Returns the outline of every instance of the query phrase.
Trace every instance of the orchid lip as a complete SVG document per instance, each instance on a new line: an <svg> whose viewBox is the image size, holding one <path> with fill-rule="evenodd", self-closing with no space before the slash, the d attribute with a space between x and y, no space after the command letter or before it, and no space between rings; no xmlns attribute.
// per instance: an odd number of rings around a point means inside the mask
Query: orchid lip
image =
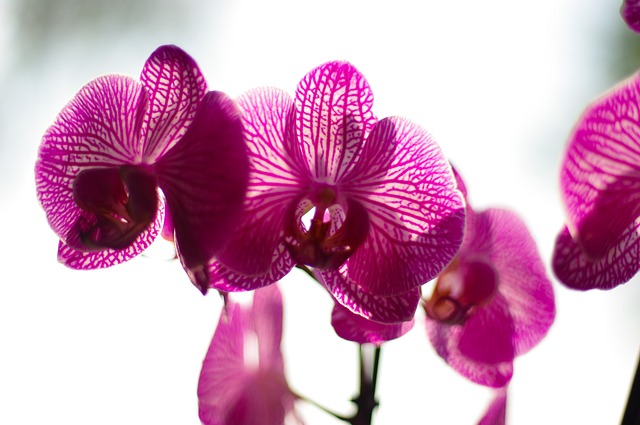
<svg viewBox="0 0 640 425"><path fill-rule="evenodd" d="M425 312L429 318L445 324L454 325L461 325L476 313L477 309L490 303L498 292L499 275L494 267L486 260L482 258L472 258L461 262L456 258L438 278L431 298L424 303Z"/></svg>
<svg viewBox="0 0 640 425"><path fill-rule="evenodd" d="M125 165L127 166L104 168L92 168L81 171L73 182L73 198L78 207L89 214L79 217L75 227L80 239L87 250L122 249L128 246L154 222L159 202L155 176L141 166Z"/></svg>
<svg viewBox="0 0 640 425"><path fill-rule="evenodd" d="M328 186L320 186L309 198L305 198L295 203L289 216L285 245L297 263L320 269L337 269L352 255L357 247L363 242L368 230L368 218L364 209L355 202L346 200L341 202L336 189ZM303 217L310 212L314 213L307 226L303 221Z"/></svg>

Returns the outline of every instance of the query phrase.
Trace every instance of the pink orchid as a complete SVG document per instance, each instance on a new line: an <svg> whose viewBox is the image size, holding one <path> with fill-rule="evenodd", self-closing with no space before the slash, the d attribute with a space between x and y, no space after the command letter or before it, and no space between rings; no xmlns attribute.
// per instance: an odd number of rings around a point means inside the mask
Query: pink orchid
<svg viewBox="0 0 640 425"><path fill-rule="evenodd" d="M567 224L557 238L553 258L553 268L558 279L568 287L581 290L594 289L610 289L630 280L640 270L640 256L638 231L640 211L640 119L638 115L640 108L640 74L635 74L589 105L578 121L570 137L562 164L560 180L562 196L567 213Z"/></svg>
<svg viewBox="0 0 640 425"><path fill-rule="evenodd" d="M512 375L514 358L528 351L543 338L554 320L555 312L553 291L534 241L523 222L512 212L493 208L477 213L467 203L466 230L462 247L454 260L437 279L432 297L424 305L427 316L426 324L429 337L437 352L446 362L461 374L476 383L492 387L502 387L508 383ZM466 188L458 175L459 187L466 195Z"/></svg>
<svg viewBox="0 0 640 425"><path fill-rule="evenodd" d="M196 285L205 292L208 280L206 264L221 249L242 205L248 177L248 163L239 109L227 96L219 92L207 92L205 80L193 58L175 46L164 46L157 49L145 63L139 81L125 76L109 75L95 79L82 88L62 111L43 137L35 170L38 197L52 228L59 237L58 259L66 265L78 269L93 269L107 267L129 260L139 254L151 244L162 228L166 200L174 225L175 238L181 261Z"/></svg>
<svg viewBox="0 0 640 425"><path fill-rule="evenodd" d="M282 425L286 417L292 413L296 397L289 388L285 378L283 357L281 350L282 324L283 316L281 295L276 285L254 291L253 305L249 307L230 301L223 310L210 346L203 364L198 386L199 410L200 418L204 425Z"/></svg>
<svg viewBox="0 0 640 425"><path fill-rule="evenodd" d="M640 0L624 0L623 4L620 11L621 15L623 19L630 29L637 33L640 33Z"/></svg>
<svg viewBox="0 0 640 425"><path fill-rule="evenodd" d="M239 229L210 269L212 287L226 291L251 290L271 284L284 276L297 264L311 267L320 281L338 302L351 311L371 320L389 323L411 320L419 301L419 287L434 277L451 261L462 240L464 217L463 199L456 189L450 166L435 141L425 130L403 118L392 117L379 120L372 113L373 95L365 78L348 62L329 62L311 71L300 81L294 100L281 90L264 88L251 91L239 98L250 151L250 177L245 214Z"/></svg>

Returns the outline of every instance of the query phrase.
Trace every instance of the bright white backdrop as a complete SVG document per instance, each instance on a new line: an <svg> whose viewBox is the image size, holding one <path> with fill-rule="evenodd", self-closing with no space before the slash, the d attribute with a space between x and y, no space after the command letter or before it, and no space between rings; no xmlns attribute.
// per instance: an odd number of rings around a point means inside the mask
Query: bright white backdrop
<svg viewBox="0 0 640 425"><path fill-rule="evenodd" d="M198 424L195 390L201 364L222 304L214 294L203 298L189 283L177 262L164 262L155 255L102 271L72 272L56 262L56 239L36 201L32 170L40 137L62 107L83 84L101 74L119 73L137 76L147 56L160 44L175 43L197 58L211 87L235 96L255 86L272 85L293 92L299 79L314 66L333 59L349 60L365 74L375 94L377 116L403 115L427 128L465 177L474 207L502 206L518 211L532 231L547 264L563 217L557 186L558 167L567 134L586 103L640 65L640 39L626 30L611 0L472 1L274 1L93 1L0 0L0 262L0 424ZM547 338L529 354L517 360L509 397L509 421L513 424L617 424L622 414L640 346L640 282L635 281L609 292L576 293L554 282L559 314ZM492 393L459 377L436 356L426 339L420 312L411 333L383 348L376 424L471 424L478 421ZM283 283L286 311L284 348L291 385L296 391L345 414L357 386L357 346L336 337L329 323L331 307L330 297L302 274L293 272ZM299 406L308 424L339 424L314 407Z"/></svg>

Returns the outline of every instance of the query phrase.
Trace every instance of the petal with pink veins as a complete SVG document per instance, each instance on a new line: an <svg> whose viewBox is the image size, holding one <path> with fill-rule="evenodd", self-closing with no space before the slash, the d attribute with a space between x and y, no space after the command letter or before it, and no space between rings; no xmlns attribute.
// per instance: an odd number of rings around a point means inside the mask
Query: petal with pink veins
<svg viewBox="0 0 640 425"><path fill-rule="evenodd" d="M72 233L83 212L73 198L73 185L76 178L83 170L114 167L135 163L142 149L140 133L142 119L147 110L148 102L143 86L133 79L121 76L108 75L94 80L81 89L66 107L61 111L53 125L48 129L43 137L35 167L38 198L45 211L48 221L52 228L63 241L77 236Z"/></svg>
<svg viewBox="0 0 640 425"><path fill-rule="evenodd" d="M306 75L298 85L295 102L297 114L296 119L297 136L302 154L312 175L318 180L328 184L338 183L356 161L363 144L376 121L371 109L373 102L373 94L365 78L357 69L347 62L329 62L316 68Z"/></svg>
<svg viewBox="0 0 640 425"><path fill-rule="evenodd" d="M308 177L308 171L300 167L300 159L295 156L296 152L290 144L295 132L290 116L294 113L292 100L287 94L277 89L264 88L251 91L238 98L238 103L242 111L245 135L248 144L250 171L247 193L236 236L231 239L223 252L219 256L219 261L225 268L251 276L268 276L276 266L273 263L283 249L282 242L283 231L286 215Z"/></svg>
<svg viewBox="0 0 640 425"><path fill-rule="evenodd" d="M387 341L399 338L413 328L414 320L391 324L385 324L372 321L352 312L336 301L332 313L332 325L338 336L344 339L362 344L367 343L372 343L378 346Z"/></svg>
<svg viewBox="0 0 640 425"><path fill-rule="evenodd" d="M456 188L456 183L450 166L439 147L430 135L418 126L402 118L386 118L377 123L370 135L357 163L344 180L341 186L345 194L363 205L369 215L370 230L366 239L349 259L349 278L367 292L387 296L403 293L416 288L435 277L451 260L459 248L463 238L465 210L464 199Z"/></svg>
<svg viewBox="0 0 640 425"><path fill-rule="evenodd" d="M561 171L561 189L568 216L568 227L573 237L586 254L594 259L603 258L616 243L620 236L640 215L640 74L636 74L590 105L582 115L570 136Z"/></svg>
<svg viewBox="0 0 640 425"><path fill-rule="evenodd" d="M145 118L144 123L146 137L144 149L142 153L145 162L152 163L170 149L184 135L195 116L200 102L206 93L207 87L204 77L195 61L185 52L176 46L166 45L158 48L150 55L143 68L140 78L149 96L149 112Z"/></svg>

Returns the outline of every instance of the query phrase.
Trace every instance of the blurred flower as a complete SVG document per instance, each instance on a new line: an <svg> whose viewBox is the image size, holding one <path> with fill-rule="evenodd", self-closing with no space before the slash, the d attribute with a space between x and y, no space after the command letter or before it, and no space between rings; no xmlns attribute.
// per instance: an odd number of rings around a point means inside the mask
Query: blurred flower
<svg viewBox="0 0 640 425"><path fill-rule="evenodd" d="M507 386L495 390L495 396L489 407L477 425L505 425L506 421Z"/></svg>
<svg viewBox="0 0 640 425"><path fill-rule="evenodd" d="M426 324L429 337L437 352L449 365L473 382L492 387L502 387L508 383L512 375L514 358L528 351L542 339L554 320L555 312L553 291L534 242L525 225L513 212L493 208L477 213L467 204L466 229L463 244L455 259L437 279L433 294L424 305L427 316ZM457 175L460 190L466 195L466 190L461 178Z"/></svg>
<svg viewBox="0 0 640 425"><path fill-rule="evenodd" d="M567 214L567 224L557 238L553 258L553 269L559 280L569 287L582 290L593 289L610 289L631 279L640 268L640 257L638 229L640 214L640 127L638 123L640 111L640 74L635 74L587 107L574 128L569 140L562 164L560 180L562 196Z"/></svg>
<svg viewBox="0 0 640 425"><path fill-rule="evenodd" d="M622 17L629 27L631 29L636 33L640 33L640 0L624 0L623 4L620 11Z"/></svg>
<svg viewBox="0 0 640 425"><path fill-rule="evenodd" d="M462 198L457 190L450 167L437 144L427 132L405 119L396 117L379 120L372 114L373 95L365 78L348 62L329 62L313 70L298 84L295 100L278 89L263 88L248 92L238 100L243 111L250 152L251 173L245 213L240 229L211 267L212 287L228 291L251 290L273 283L288 273L296 263L312 267L320 281L338 302L354 313L379 322L392 323L411 320L419 301L419 287L439 273L457 251L463 235L464 210Z"/></svg>
<svg viewBox="0 0 640 425"><path fill-rule="evenodd" d="M224 93L207 91L203 76L192 58L176 46L164 46L157 49L145 63L139 81L125 76L107 75L91 81L63 109L43 137L35 169L38 198L53 229L60 238L58 257L66 266L79 269L92 269L106 267L126 261L139 254L153 242L162 227L165 201L171 213L177 247L183 265L196 285L205 292L208 280L206 264L221 248L242 205L248 176L248 165L239 109Z"/></svg>
<svg viewBox="0 0 640 425"><path fill-rule="evenodd" d="M281 295L276 285L254 291L253 305L249 307L230 301L222 311L220 319L202 367L198 386L199 408L200 420L206 425L282 425L288 414L292 414L296 397L289 388L284 373L284 363L281 350L282 324L283 316Z"/></svg>

